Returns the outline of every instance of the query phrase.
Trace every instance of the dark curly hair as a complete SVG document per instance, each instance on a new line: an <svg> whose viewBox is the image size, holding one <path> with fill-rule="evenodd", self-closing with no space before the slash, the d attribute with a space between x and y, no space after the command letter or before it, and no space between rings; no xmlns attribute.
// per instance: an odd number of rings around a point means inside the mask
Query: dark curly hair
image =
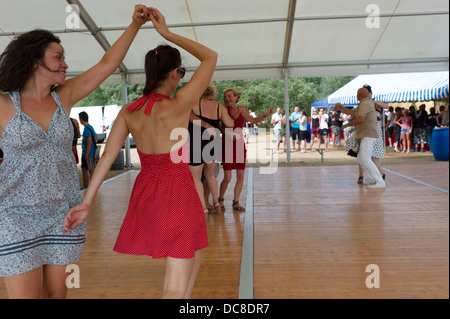
<svg viewBox="0 0 450 319"><path fill-rule="evenodd" d="M34 67L37 62L43 64L43 59L47 48L51 43L55 42L59 44L61 43L60 39L52 33L46 30L37 29L32 31L22 34L11 41L5 50L0 56L0 90L6 92L22 89L27 81L33 73L35 69Z"/></svg>

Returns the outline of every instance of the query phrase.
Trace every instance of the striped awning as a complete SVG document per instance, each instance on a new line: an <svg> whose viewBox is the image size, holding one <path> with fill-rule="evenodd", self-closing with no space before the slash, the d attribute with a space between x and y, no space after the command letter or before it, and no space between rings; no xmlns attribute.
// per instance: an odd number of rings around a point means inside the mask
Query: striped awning
<svg viewBox="0 0 450 319"><path fill-rule="evenodd" d="M367 84L371 86L374 100L386 102L405 102L424 101L444 99L449 96L449 72L423 72L419 73L380 74L376 75L363 75L359 76L349 83L331 95L330 94L329 101L330 104L340 103L344 104L357 105L358 101L356 96L357 90Z"/></svg>

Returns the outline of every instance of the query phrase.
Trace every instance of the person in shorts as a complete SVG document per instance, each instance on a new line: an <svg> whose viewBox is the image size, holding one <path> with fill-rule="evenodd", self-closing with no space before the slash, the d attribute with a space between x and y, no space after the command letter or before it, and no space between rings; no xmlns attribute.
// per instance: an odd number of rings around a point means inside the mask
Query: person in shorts
<svg viewBox="0 0 450 319"><path fill-rule="evenodd" d="M301 115L299 111L299 107L295 107L293 112L290 117L290 118L292 125L292 133L291 135L293 143L293 151L296 151L296 143L298 146L298 151L300 151L300 124L299 122Z"/></svg>
<svg viewBox="0 0 450 319"><path fill-rule="evenodd" d="M271 123L273 126L274 130L274 134L276 138L277 142L277 149L278 153L283 153L279 149L281 143L283 139L283 131L282 126L283 116L281 113L281 107L277 107L277 111L272 116Z"/></svg>
<svg viewBox="0 0 450 319"><path fill-rule="evenodd" d="M319 147L318 147L320 150L320 147L322 139L323 138L325 146L325 151L328 151L328 138L329 134L328 119L328 115L324 109L320 109L320 134L321 138L319 141Z"/></svg>
<svg viewBox="0 0 450 319"><path fill-rule="evenodd" d="M94 129L89 123L89 118L87 112L80 112L79 115L80 123L84 126L84 130L82 136L82 165L81 165L83 176L83 188L87 188L91 179L93 174L96 167L95 153L96 149L96 134Z"/></svg>

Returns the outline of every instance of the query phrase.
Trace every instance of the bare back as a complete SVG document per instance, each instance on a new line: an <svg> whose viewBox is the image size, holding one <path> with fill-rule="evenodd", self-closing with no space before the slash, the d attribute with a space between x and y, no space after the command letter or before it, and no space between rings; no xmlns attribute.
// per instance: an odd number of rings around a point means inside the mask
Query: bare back
<svg viewBox="0 0 450 319"><path fill-rule="evenodd" d="M143 153L148 154L167 154L174 150L174 148L180 148L187 141L188 135L187 129L189 120L189 113L184 109L179 107L175 98L171 100L164 100L160 102L155 102L149 116L144 113L145 107L128 113L126 106L119 112L119 116L123 116L129 131L132 135L135 141L138 150Z"/></svg>

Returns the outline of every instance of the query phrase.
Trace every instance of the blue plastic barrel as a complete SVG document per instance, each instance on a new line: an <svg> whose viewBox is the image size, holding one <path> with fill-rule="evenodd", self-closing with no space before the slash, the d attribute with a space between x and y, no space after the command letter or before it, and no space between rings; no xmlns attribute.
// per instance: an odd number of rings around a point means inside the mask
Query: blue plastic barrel
<svg viewBox="0 0 450 319"><path fill-rule="evenodd" d="M433 154L435 158L436 161L449 161L449 128L444 128L442 129L435 129L433 132L432 136Z"/></svg>

